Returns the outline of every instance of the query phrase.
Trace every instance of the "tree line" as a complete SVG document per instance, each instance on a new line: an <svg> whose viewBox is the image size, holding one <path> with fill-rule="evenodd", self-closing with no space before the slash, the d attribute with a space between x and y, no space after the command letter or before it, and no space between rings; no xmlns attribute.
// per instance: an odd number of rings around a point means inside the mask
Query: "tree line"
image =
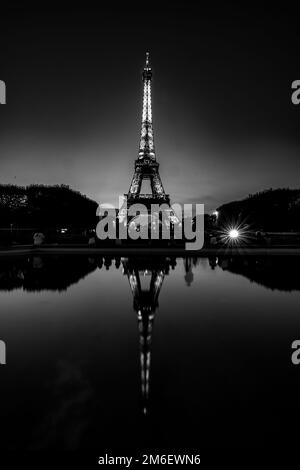
<svg viewBox="0 0 300 470"><path fill-rule="evenodd" d="M223 224L228 222L245 223L258 230L273 231L300 231L300 189L281 188L277 189L272 188L250 195L241 201L235 201L222 205L217 209L219 213L219 218L218 223Z"/></svg>
<svg viewBox="0 0 300 470"><path fill-rule="evenodd" d="M50 228L71 227L75 228L90 227L95 227L97 221L96 212L98 204L79 192L72 189L66 185L56 185L52 186L42 185L31 185L26 187L8 184L0 184L0 228L16 227L23 228L29 227Z"/></svg>

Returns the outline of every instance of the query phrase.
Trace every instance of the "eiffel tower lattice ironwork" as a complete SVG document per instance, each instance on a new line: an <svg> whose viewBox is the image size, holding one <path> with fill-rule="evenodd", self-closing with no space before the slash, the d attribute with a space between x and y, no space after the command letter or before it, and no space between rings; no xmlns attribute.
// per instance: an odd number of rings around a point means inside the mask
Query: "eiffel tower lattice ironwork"
<svg viewBox="0 0 300 470"><path fill-rule="evenodd" d="M135 161L135 169L133 177L127 197L127 205L129 206L138 202L143 204L147 207L151 204L170 204L169 195L166 194L159 174L159 164L156 160L153 131L153 126L151 96L152 72L148 51L146 54L146 60L142 75L143 81L143 103L142 120L140 142L138 157ZM142 194L142 183L146 180L150 181L151 193Z"/></svg>

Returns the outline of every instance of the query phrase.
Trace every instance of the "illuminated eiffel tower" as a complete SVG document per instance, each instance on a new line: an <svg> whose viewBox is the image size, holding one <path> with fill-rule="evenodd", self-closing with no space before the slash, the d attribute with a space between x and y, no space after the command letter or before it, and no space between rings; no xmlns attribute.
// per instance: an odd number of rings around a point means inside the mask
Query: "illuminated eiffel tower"
<svg viewBox="0 0 300 470"><path fill-rule="evenodd" d="M169 195L165 193L159 173L159 164L156 160L153 131L152 109L151 98L151 93L152 71L149 59L149 54L147 51L146 56L146 60L142 75L143 83L143 105L140 143L138 157L135 161L135 170L128 194L126 195L128 207L135 203L143 203L147 208L151 204L160 204L164 203L170 205ZM149 182L151 192L146 193L142 193L142 187L144 182Z"/></svg>
<svg viewBox="0 0 300 470"><path fill-rule="evenodd" d="M134 309L137 314L139 333L140 353L141 387L142 410L145 415L148 410L149 389L150 379L151 351L152 335L155 312L158 306L158 299L165 275L169 273L170 263L174 269L176 262L171 262L166 258L151 259L136 257L134 258L124 258L122 262L124 270L123 272L127 275L133 296L133 305Z"/></svg>

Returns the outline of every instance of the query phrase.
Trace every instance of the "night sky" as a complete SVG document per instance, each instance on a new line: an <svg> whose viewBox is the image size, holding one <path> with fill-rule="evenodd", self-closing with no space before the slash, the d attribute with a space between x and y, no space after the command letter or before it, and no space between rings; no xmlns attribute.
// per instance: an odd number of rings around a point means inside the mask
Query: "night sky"
<svg viewBox="0 0 300 470"><path fill-rule="evenodd" d="M129 6L124 2L122 7L113 2L99 2L99 8L61 10L57 7L39 9L11 8L1 13L1 40L0 79L7 83L7 105L0 105L0 182L27 185L32 183L67 184L99 202L117 203L118 195L128 191L138 151L142 100L141 72L146 50L150 51L153 70L153 109L155 145L163 184L172 201L205 203L207 212L221 204L270 187L299 187L300 161L300 107L291 103L291 82L300 78L299 46L300 42L299 17L289 1L285 7L255 7L250 3L235 7L227 2L221 7L196 7L189 3L161 2L165 6L143 2Z"/></svg>

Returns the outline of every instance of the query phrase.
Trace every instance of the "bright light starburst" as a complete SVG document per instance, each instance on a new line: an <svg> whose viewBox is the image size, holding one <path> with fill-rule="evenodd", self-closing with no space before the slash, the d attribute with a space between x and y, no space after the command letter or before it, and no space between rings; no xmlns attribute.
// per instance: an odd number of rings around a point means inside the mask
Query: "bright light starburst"
<svg viewBox="0 0 300 470"><path fill-rule="evenodd" d="M222 227L219 232L220 234L220 238L223 243L227 245L238 245L246 243L250 241L251 237L251 232L248 225L244 224L227 224Z"/></svg>
<svg viewBox="0 0 300 470"><path fill-rule="evenodd" d="M232 229L228 232L230 233L228 234L231 239L237 239L239 236L239 231L236 229Z"/></svg>

